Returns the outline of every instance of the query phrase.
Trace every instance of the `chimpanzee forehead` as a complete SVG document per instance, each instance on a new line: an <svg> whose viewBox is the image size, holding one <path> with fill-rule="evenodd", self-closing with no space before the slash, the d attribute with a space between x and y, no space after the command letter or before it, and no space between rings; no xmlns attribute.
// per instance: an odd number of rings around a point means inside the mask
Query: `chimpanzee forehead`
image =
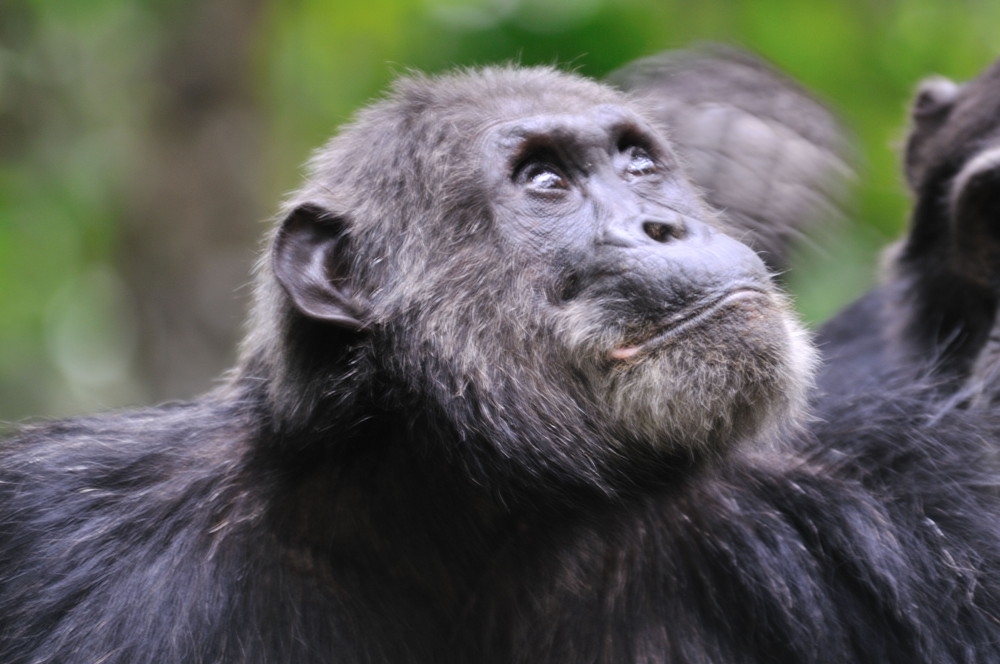
<svg viewBox="0 0 1000 664"><path fill-rule="evenodd" d="M622 115L627 104L625 98L612 90L595 89L594 87L573 85L577 81L570 79L565 86L540 90L530 86L509 90L507 95L497 99L494 119L513 119L526 117L555 116L563 115L592 116L595 120L613 114Z"/></svg>
<svg viewBox="0 0 1000 664"><path fill-rule="evenodd" d="M458 130L467 132L471 135L493 133L499 127L509 136L546 133L554 138L563 134L569 134L582 138L584 134L592 134L595 141L600 139L597 135L606 136L623 126L649 126L640 110L633 108L624 97L616 93L595 97L590 90L567 86L567 89L539 91L529 88L521 90L509 90L506 96L494 99L487 107L482 104L482 99L470 101L466 112L457 111L460 115L452 125Z"/></svg>
<svg viewBox="0 0 1000 664"><path fill-rule="evenodd" d="M576 143L598 145L617 140L624 133L635 134L652 133L644 121L629 108L614 104L601 104L587 107L572 109L563 108L556 112L532 114L526 111L490 124L489 133L497 137L499 145L510 145L544 136L554 140L571 141Z"/></svg>
<svg viewBox="0 0 1000 664"><path fill-rule="evenodd" d="M551 114L582 110L594 106L626 103L624 96L617 91L597 82L572 74L558 72L545 67L522 69L492 67L479 70L459 72L434 78L417 78L405 79L397 83L395 100L402 103L405 111L425 112L436 117L458 119L482 123L533 115Z"/></svg>

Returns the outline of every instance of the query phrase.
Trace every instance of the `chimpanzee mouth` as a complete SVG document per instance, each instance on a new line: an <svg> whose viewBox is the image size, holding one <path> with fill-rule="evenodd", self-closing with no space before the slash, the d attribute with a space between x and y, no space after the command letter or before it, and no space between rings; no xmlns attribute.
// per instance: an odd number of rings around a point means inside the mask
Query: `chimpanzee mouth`
<svg viewBox="0 0 1000 664"><path fill-rule="evenodd" d="M623 361L671 342L678 336L691 329L701 326L727 309L749 300L762 300L770 301L770 297L766 291L753 286L740 286L715 297L707 298L702 302L668 318L657 329L653 335L635 343L627 343L610 350L610 359Z"/></svg>

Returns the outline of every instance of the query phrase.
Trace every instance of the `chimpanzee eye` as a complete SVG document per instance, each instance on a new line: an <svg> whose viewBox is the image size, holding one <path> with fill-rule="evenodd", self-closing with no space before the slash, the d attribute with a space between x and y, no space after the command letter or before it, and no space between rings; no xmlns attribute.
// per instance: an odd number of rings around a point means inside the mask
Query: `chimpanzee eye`
<svg viewBox="0 0 1000 664"><path fill-rule="evenodd" d="M536 190L549 191L565 190L569 188L568 181L559 167L547 162L532 162L521 169L519 177L525 184Z"/></svg>
<svg viewBox="0 0 1000 664"><path fill-rule="evenodd" d="M656 163L650 155L644 148L637 146L629 146L624 151L628 160L626 165L625 172L629 175L635 177L642 177L654 174L658 171Z"/></svg>

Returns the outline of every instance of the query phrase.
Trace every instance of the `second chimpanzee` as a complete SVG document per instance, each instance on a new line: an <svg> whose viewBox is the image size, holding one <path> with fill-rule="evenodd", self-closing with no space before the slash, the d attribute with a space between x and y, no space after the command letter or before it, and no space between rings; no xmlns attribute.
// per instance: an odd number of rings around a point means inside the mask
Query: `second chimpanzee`
<svg viewBox="0 0 1000 664"><path fill-rule="evenodd" d="M825 393L833 396L857 391L861 383L876 384L901 375L930 377L944 393L955 393L955 403L989 405L996 399L1000 385L996 317L1000 292L1000 116L1000 64L996 64L977 79L961 85L937 76L922 83L911 111L911 129L905 148L905 175L916 198L909 235L894 250L886 283L854 304L820 331L819 342L831 349L820 383Z"/></svg>

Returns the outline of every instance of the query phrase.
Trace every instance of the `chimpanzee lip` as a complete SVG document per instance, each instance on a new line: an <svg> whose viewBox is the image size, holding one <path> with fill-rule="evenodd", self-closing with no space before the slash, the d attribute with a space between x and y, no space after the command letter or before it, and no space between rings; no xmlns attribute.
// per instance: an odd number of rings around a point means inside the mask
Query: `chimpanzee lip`
<svg viewBox="0 0 1000 664"><path fill-rule="evenodd" d="M717 296L707 298L697 305L667 318L653 336L637 343L620 346L610 351L611 358L617 360L626 360L664 344L685 331L703 324L717 315L724 309L748 299L769 298L767 291L753 285L745 285L730 289Z"/></svg>

